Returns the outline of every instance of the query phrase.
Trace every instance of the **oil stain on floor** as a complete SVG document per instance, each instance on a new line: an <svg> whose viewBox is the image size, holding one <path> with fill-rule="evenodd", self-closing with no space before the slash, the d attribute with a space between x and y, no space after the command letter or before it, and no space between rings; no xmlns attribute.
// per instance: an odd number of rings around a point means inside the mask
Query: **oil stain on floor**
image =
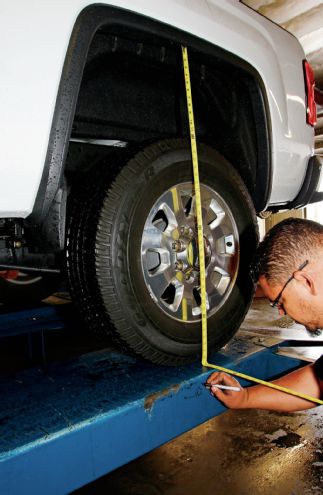
<svg viewBox="0 0 323 495"><path fill-rule="evenodd" d="M87 486L74 493L78 495L112 493L119 495L225 495L317 495L323 493L323 408L316 408L305 412L289 414L255 410L239 411L228 411L174 440Z"/></svg>

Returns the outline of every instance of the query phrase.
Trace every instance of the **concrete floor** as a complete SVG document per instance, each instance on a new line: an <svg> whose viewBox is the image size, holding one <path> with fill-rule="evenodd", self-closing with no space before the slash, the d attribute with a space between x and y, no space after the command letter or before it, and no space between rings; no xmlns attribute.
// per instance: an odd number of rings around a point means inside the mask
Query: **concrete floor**
<svg viewBox="0 0 323 495"><path fill-rule="evenodd" d="M113 493L115 495L216 495L315 495L323 493L323 408L319 407L305 412L286 414L258 410L240 411L228 411L174 440L73 493L76 495L85 495ZM264 337L271 333L272 338L293 339L299 338L308 345L314 344L303 328L284 317L279 320L277 313L270 308L266 300L255 301L244 324L247 329L264 328ZM315 345L323 345L318 341ZM253 337L260 340L263 337Z"/></svg>
<svg viewBox="0 0 323 495"><path fill-rule="evenodd" d="M215 418L148 454L73 493L79 495L111 493L115 495L208 495L212 494L225 495L312 495L323 493L323 408L317 408L303 413L283 414L265 411L229 411Z"/></svg>

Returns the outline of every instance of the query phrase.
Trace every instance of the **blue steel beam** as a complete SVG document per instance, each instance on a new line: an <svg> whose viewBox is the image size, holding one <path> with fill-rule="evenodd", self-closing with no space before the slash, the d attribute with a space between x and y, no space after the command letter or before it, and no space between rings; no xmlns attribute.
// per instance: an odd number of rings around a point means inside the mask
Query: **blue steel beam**
<svg viewBox="0 0 323 495"><path fill-rule="evenodd" d="M0 314L0 337L4 337L39 331L56 330L64 327L64 323L61 317L70 309L63 305L61 306L46 306L22 310L21 311L4 313Z"/></svg>
<svg viewBox="0 0 323 495"><path fill-rule="evenodd" d="M223 412L225 408L211 396L202 384L211 372L198 364L171 368L154 365L132 357L109 351L100 351L66 362L51 365L45 370L26 370L0 380L0 391L2 399L0 417L0 493L14 495L22 494L47 495L67 494L168 441L190 429ZM275 348L264 348L236 340L230 349L216 354L209 361L264 379L268 379L300 366L302 361L274 355Z"/></svg>

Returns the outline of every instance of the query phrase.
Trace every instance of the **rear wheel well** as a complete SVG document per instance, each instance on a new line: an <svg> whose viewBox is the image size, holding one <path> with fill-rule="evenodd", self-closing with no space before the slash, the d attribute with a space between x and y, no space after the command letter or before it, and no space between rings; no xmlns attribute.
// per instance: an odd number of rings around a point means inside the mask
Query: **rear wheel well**
<svg viewBox="0 0 323 495"><path fill-rule="evenodd" d="M33 212L25 222L26 228L31 227L36 243L58 252L64 242L60 235L55 235L59 242L55 240L51 232L61 232L65 220L63 203L58 197L66 198L62 192L78 181L77 177L89 168L89 154L95 157L90 166L96 163L95 155L101 155L111 150L100 145L112 140L119 140L128 145L137 145L166 138L185 138L189 137L181 57L181 44L188 45L195 117L198 140L209 144L231 162L240 174L250 193L257 212L265 209L270 187L270 143L267 104L260 76L248 63L218 47L177 29L131 12L103 5L93 5L84 9L77 19L66 57L58 94L44 171ZM53 206L60 202L62 206L59 212ZM92 140L91 150L83 143Z"/></svg>
<svg viewBox="0 0 323 495"><path fill-rule="evenodd" d="M88 53L76 107L71 139L94 140L102 143L106 140L118 140L129 144L160 140L166 137L187 137L189 134L180 46L161 37L148 35L135 29L123 33L121 28L102 27L95 35ZM263 174L265 167L269 168L268 159L268 137L263 98L255 74L251 74L244 65L223 56L213 56L191 48L189 54L195 121L198 139L213 146L236 167L244 181L254 201L256 208L262 210L268 173ZM66 166L67 171L76 166L70 156Z"/></svg>

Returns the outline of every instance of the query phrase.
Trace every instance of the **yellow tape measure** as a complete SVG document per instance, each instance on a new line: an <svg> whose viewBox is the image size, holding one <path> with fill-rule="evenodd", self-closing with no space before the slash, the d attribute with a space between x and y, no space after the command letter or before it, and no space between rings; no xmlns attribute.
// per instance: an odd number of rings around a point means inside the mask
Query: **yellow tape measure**
<svg viewBox="0 0 323 495"><path fill-rule="evenodd" d="M202 364L207 363L207 320L206 297L206 276L205 267L204 244L203 228L202 209L200 188L198 162L193 108L190 79L188 56L186 47L182 47L183 60L186 95L189 123L191 148L193 169L195 196L195 208L197 220L198 242L198 252L200 272L201 319L202 323Z"/></svg>
<svg viewBox="0 0 323 495"><path fill-rule="evenodd" d="M189 125L194 182L195 196L195 204L197 221L198 241L198 249L200 272L201 318L202 324L202 365L239 377L248 381L263 385L270 388L298 397L317 404L323 404L322 400L294 391L284 387L252 377L248 375L231 370L223 367L208 363L207 319L207 303L206 280L206 275L204 249L203 222L202 215L202 205L200 187L197 149L196 142L195 126L192 97L188 56L187 47L182 46L182 51L184 75Z"/></svg>

